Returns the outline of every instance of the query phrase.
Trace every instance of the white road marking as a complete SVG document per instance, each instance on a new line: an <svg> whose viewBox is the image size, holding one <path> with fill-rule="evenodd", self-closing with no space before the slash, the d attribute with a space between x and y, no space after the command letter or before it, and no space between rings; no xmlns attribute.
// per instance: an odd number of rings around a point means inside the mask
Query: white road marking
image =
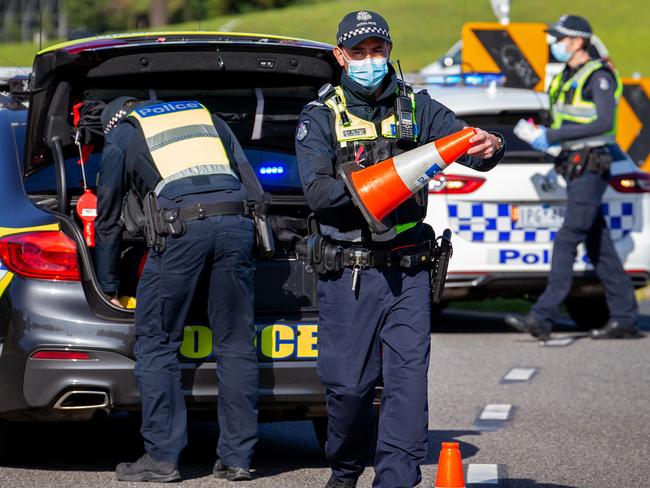
<svg viewBox="0 0 650 488"><path fill-rule="evenodd" d="M488 404L484 409L480 415L479 420L497 420L504 421L508 420L512 407L512 405L508 404Z"/></svg>
<svg viewBox="0 0 650 488"><path fill-rule="evenodd" d="M560 347L567 346L574 342L576 338L572 337L564 337L562 338L557 338L548 340L541 343L542 346L547 347Z"/></svg>
<svg viewBox="0 0 650 488"><path fill-rule="evenodd" d="M472 484L492 484L497 485L499 484L498 469L498 464L469 464L467 469L466 482L467 485Z"/></svg>
<svg viewBox="0 0 650 488"><path fill-rule="evenodd" d="M513 368L504 376L503 381L528 381L536 371L536 368Z"/></svg>

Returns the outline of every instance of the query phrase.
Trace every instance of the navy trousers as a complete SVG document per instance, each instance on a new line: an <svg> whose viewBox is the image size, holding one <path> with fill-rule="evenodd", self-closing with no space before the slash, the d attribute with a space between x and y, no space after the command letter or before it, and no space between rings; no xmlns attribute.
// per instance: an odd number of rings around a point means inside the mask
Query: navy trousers
<svg viewBox="0 0 650 488"><path fill-rule="evenodd" d="M426 457L428 426L427 378L430 347L430 307L431 293L428 270L418 268L408 271L392 268L362 270L357 292L352 291L352 271L347 268L340 272L319 278L318 289L320 313L318 374L327 391L327 405L329 425L326 453L336 479L353 481L359 477L374 452L375 488L411 488L421 481L420 466ZM377 383L382 376L384 385L382 396L378 432L375 436L375 420L372 405Z"/></svg>
<svg viewBox="0 0 650 488"><path fill-rule="evenodd" d="M632 283L629 277L625 272L613 243L601 209L602 196L608 185L606 178L593 172L587 172L567 184L568 199L565 219L554 241L551 267L547 287L532 309L532 313L537 319L549 323L559 313L559 309L571 290L574 263L578 244L584 242L588 256L605 290L610 319L619 321L626 326L635 326L638 318L638 309Z"/></svg>
<svg viewBox="0 0 650 488"><path fill-rule="evenodd" d="M190 304L201 275L207 273L209 277L208 316L213 333L219 391L218 410L220 433L217 454L225 465L249 467L257 435L258 364L254 343L253 302L253 286L254 266L252 260L254 229L252 219L241 216L216 216L186 223L186 231L181 237L167 238L164 253L150 252L137 290L135 368L142 401L142 434L147 452L158 461L176 462L187 443L186 424L186 407L182 386L178 353Z"/></svg>

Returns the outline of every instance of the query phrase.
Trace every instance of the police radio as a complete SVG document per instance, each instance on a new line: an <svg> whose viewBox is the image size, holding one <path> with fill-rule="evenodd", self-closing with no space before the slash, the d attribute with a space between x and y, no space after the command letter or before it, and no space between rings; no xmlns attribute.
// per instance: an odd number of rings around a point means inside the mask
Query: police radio
<svg viewBox="0 0 650 488"><path fill-rule="evenodd" d="M414 143L416 139L415 123L411 98L408 95L400 63L398 59L397 64L399 69L401 81L401 89L396 99L395 114L397 119L396 130L396 137L398 142Z"/></svg>

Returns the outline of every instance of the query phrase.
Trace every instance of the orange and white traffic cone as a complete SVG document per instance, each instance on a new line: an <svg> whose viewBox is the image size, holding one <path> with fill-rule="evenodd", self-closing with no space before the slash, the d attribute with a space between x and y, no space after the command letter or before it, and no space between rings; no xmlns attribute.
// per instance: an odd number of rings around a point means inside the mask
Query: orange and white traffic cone
<svg viewBox="0 0 650 488"><path fill-rule="evenodd" d="M434 488L465 488L465 483L462 468L462 461L458 442L443 442L438 464L438 469L436 478Z"/></svg>
<svg viewBox="0 0 650 488"><path fill-rule="evenodd" d="M354 200L374 232L385 232L389 228L381 221L401 204L426 185L430 180L469 150L472 145L469 141L476 133L475 129L469 127L455 133L365 168L354 162L343 164L339 171Z"/></svg>

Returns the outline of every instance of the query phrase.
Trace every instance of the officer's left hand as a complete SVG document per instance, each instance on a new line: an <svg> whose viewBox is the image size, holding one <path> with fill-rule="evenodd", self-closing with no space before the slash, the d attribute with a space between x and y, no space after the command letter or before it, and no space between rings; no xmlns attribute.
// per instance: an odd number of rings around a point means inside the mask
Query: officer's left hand
<svg viewBox="0 0 650 488"><path fill-rule="evenodd" d="M494 156L498 150L501 143L498 137L479 128L475 128L476 134L470 139L470 143L475 144L468 150L467 155L474 156L484 159L488 159Z"/></svg>

